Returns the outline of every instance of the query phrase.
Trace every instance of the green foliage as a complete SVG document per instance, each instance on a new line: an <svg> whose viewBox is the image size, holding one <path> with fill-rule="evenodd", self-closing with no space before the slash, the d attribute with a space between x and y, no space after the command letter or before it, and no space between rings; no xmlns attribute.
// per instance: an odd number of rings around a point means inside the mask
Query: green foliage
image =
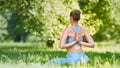
<svg viewBox="0 0 120 68"><path fill-rule="evenodd" d="M16 1L8 1L4 0L6 1L1 1L2 4L0 4L0 9L1 9L0 13L6 21L5 23L7 24L4 24L4 25L8 24L7 25L7 27L5 28L8 33L8 34L2 37L3 39L4 37L4 40L10 39L11 40L15 40L13 41L18 42L22 39L24 42L27 35L27 31L26 33L24 27L23 29L24 25L22 24L22 20L23 16L22 15L21 16L22 12L21 10L23 10L19 8L21 7L18 8L19 3ZM1 18L0 20L2 20ZM3 29L2 31L4 31Z"/></svg>
<svg viewBox="0 0 120 68"><path fill-rule="evenodd" d="M33 0L20 1L22 0L14 1L10 1L4 0L6 1L0 1L5 3L1 4L1 5L0 9L4 10L8 9L6 10L15 10L13 11L17 12L18 16L20 16L20 19L17 20L20 20L20 24L23 26L19 28L21 28L25 29L26 32L29 32L35 35L37 35L35 36L39 38L36 40L43 39L41 40L46 40L46 42L48 38L52 38L52 39L57 41L58 40L60 39L60 35L64 28L70 24L69 21L69 14L71 10L75 9L79 9L79 6L77 0L71 0L69 1L65 0L59 1L61 0L43 0L45 1L41 0L37 1L38 0L32 1Z"/></svg>
<svg viewBox="0 0 120 68"><path fill-rule="evenodd" d="M116 0L93 0L95 1L87 0L79 0L80 7L83 11L84 14L88 14L88 16L92 17L87 20L84 21L87 21L89 24L89 22L93 22L95 24L91 24L92 26L90 27L95 27L95 31L97 31L97 32L94 36L96 41L99 40L97 41L104 40L117 39L119 42L119 36L120 32L119 28L120 30L119 26L120 28L119 19L120 21L119 15L120 7L119 9L120 1ZM94 15L94 16L92 15L93 13Z"/></svg>
<svg viewBox="0 0 120 68"><path fill-rule="evenodd" d="M96 13L92 13L91 10L93 9L95 5L92 5L95 3L96 5L97 1L97 0L96 1L86 0L79 0L79 5L83 13L82 18L81 24L86 28L87 28L87 30L91 33L89 34L93 35L98 32L101 24L102 24L102 20L101 20L95 17L98 15Z"/></svg>
<svg viewBox="0 0 120 68"><path fill-rule="evenodd" d="M54 40L55 41L55 45L58 45L58 40L59 40L61 35L60 35L64 28L70 24L69 21L69 14L71 10L75 9L79 9L78 2L77 4L77 0L73 1L73 0L68 1L66 0L61 0L63 1L58 0L52 1L54 0L47 0L43 1L37 1L32 9L29 10L29 12L35 17L33 18L37 18L40 22L36 23L38 22L33 23L38 25L34 26L37 28L31 33L35 33L33 34L38 35L38 39L47 40L49 39L47 38L50 38ZM39 4L39 8L38 6ZM40 36L42 37L39 37Z"/></svg>
<svg viewBox="0 0 120 68"><path fill-rule="evenodd" d="M50 8L44 7L46 8L43 10L45 10L44 14L48 15L47 16L43 16L44 19L43 20L45 24L44 28L45 26L45 30L44 34L46 34L49 38L50 36L53 40L57 41L55 42L56 44L54 45L58 45L57 39L58 40L59 40L61 35L60 35L64 28L66 28L66 26L68 26L70 24L69 19L69 14L71 10L75 9L79 9L79 6L76 4L78 4L77 1L72 1L72 0L67 2L63 2L66 0L62 1L55 1L51 0L51 3L50 2L48 3L49 7L51 6L52 9L49 11L45 11ZM56 3L54 4L50 4L52 3ZM75 6L77 7L72 7ZM45 21L46 19L46 23Z"/></svg>
<svg viewBox="0 0 120 68"><path fill-rule="evenodd" d="M7 25L6 21L3 16L0 15L0 41L4 41L4 36L8 35L8 33L6 29Z"/></svg>
<svg viewBox="0 0 120 68"><path fill-rule="evenodd" d="M102 20L98 19L95 18L96 14L94 13L89 13L91 14L87 13L83 13L83 17L82 15L83 18L80 22L82 26L83 26L88 30L91 35L92 35L96 34L99 30L101 23L102 25Z"/></svg>
<svg viewBox="0 0 120 68"><path fill-rule="evenodd" d="M4 39L3 34L7 35L10 35L10 34L11 30L13 34L12 33L13 37L19 34L24 35L24 33L31 33L31 34L36 36L35 40L38 41L38 40L47 41L48 39L48 38L53 40L55 41L55 45L58 45L60 39L61 33L63 30L65 28L69 26L70 26L69 19L69 13L74 9L81 9L82 13L82 16L79 24L80 24L86 28L90 33L90 34L94 35L95 39L95 40L112 39L117 38L119 41L119 36L120 30L119 26L120 26L119 22L120 18L119 13L120 9L119 7L120 3L119 1L105 0L93 0L95 1L89 0L50 0L14 0L16 1L10 0L1 0L0 3L0 12L3 18L0 19L1 21L5 19L8 23L7 23L3 25L7 26L5 25L9 26L9 20L11 20L12 24L11 26L16 25L9 31L8 29L8 34L7 34L6 30L4 30L3 31L1 27L0 30L2 30L2 32L0 36ZM13 22L12 21L14 20L11 18L15 18L14 22L16 19L18 24L19 23L20 24L14 25L17 23ZM11 17L9 14L13 15L16 13L16 16ZM8 13L5 17L4 15ZM5 12L8 11L10 12Z"/></svg>

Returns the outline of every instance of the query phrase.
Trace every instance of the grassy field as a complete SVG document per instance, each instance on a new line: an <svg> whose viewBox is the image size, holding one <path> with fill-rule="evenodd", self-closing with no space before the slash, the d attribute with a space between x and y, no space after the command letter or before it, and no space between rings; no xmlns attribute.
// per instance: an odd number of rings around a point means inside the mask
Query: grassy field
<svg viewBox="0 0 120 68"><path fill-rule="evenodd" d="M50 59L58 57L66 57L66 53L65 50L62 50L58 48L48 48L44 46L40 45L42 44L32 43L0 43L0 68L81 68L79 67L84 68L120 68L120 44L113 42L103 42L99 43L96 43L96 45L94 49L90 48L84 47L83 48L85 52L89 57L89 62L88 64L84 64L68 65L48 65L44 63L46 62Z"/></svg>

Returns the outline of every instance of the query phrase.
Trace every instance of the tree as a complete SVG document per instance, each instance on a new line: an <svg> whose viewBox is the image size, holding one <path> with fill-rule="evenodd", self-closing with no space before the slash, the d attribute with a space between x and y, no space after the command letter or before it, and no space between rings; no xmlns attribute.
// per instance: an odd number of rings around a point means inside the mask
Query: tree
<svg viewBox="0 0 120 68"><path fill-rule="evenodd" d="M117 1L113 0L98 0L94 1L88 0L79 0L79 4L83 7L79 7L83 10L84 14L89 14L92 18L87 21L90 22L90 20L91 20L95 21L96 19L101 21L99 22L94 22L96 23L100 23L98 27L98 25L94 25L98 28L97 31L97 32L94 36L95 40L98 41L105 40L116 39L118 40L120 32L119 30L120 28L119 29L120 24L119 26L118 21L115 21L117 20L115 19L120 20L119 17L118 18L120 7L119 9L120 1L116 0ZM94 16L91 16L90 14L94 14Z"/></svg>
<svg viewBox="0 0 120 68"><path fill-rule="evenodd" d="M67 26L68 26L69 18L69 14L71 10L75 9L79 9L78 3L77 0L73 1L73 0L68 1L66 0L54 0L56 1L52 0L24 0L25 1L19 0L15 1L9 0L10 1L4 0L2 0L0 5L0 9L4 11L9 10L11 14L10 20L13 21L12 17L13 18L14 18L16 22L20 24L16 25L15 24L15 22L12 23L14 24L10 26L12 26L15 25L16 28L17 26L19 27L14 29L17 29L15 30L24 29L24 31L29 32L35 35L40 39L46 40L47 42L48 38L52 38L54 40L59 40L61 31ZM16 32L13 29L11 30L14 32ZM5 18L6 20L7 18L3 15ZM17 32L19 32L23 31L21 30L19 31ZM13 16L12 15L17 15L15 16L11 17ZM16 34L14 33L13 33L14 35ZM5 14L4 12L3 14ZM17 34L16 36L18 36ZM2 13L1 14L2 16Z"/></svg>
<svg viewBox="0 0 120 68"><path fill-rule="evenodd" d="M9 34L6 34L4 35L4 33L1 34L3 35L5 36L3 36L5 41L6 39L11 38L12 39L16 42L20 42L22 39L25 43L26 36L28 35L28 32L25 32L25 30L23 26L21 18L22 20L23 16L21 15L22 13L20 10L20 6L18 9L18 5L19 5L17 1L13 1L9 0L11 1L4 0L6 1L2 0L1 0L0 5L0 9L3 11L0 12L4 19L6 19L7 23L7 25L4 29L6 29L8 33ZM1 30L3 31L5 30Z"/></svg>

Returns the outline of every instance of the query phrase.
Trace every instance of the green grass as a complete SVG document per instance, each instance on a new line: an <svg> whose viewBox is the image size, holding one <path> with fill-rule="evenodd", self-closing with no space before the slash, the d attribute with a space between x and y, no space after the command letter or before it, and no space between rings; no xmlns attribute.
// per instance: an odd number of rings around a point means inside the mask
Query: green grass
<svg viewBox="0 0 120 68"><path fill-rule="evenodd" d="M100 43L96 43L96 47L94 49L90 48L84 47L83 48L85 52L89 57L89 62L88 64L84 64L68 65L46 65L45 62L46 62L50 59L56 58L57 57L59 58L66 57L67 52L66 54L65 50L62 50L58 48L59 49L53 48L48 48L44 46L40 45L42 44L32 43L2 43L0 45L0 68L9 68L7 67L12 68L81 68L79 67L84 68L120 68L120 44L119 44L112 42L102 42Z"/></svg>

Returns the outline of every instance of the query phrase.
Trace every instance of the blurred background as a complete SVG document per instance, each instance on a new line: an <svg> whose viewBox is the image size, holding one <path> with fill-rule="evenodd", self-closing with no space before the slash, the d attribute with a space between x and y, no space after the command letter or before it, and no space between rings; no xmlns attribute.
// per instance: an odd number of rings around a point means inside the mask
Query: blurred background
<svg viewBox="0 0 120 68"><path fill-rule="evenodd" d="M93 37L95 41L95 42L108 41L113 41L116 43L120 43L120 1L118 0L0 0L0 43L18 42L26 43L39 43L43 45L47 45L50 46L55 45L53 46L59 45L59 43L62 31L67 27L70 26L69 15L70 12L75 9L79 9L82 13L81 15L81 19L79 22L79 24L87 29Z"/></svg>

